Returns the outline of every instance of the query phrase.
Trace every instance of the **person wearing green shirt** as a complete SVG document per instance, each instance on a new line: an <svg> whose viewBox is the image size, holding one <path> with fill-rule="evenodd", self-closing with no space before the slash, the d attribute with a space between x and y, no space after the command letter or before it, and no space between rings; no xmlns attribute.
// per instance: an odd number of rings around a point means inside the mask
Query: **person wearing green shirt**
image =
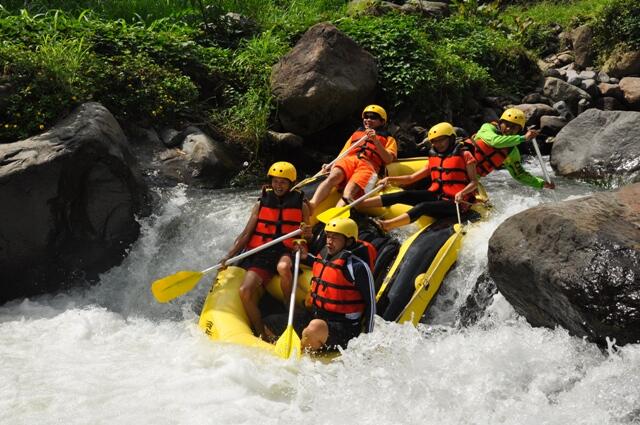
<svg viewBox="0 0 640 425"><path fill-rule="evenodd" d="M530 129L523 135L519 134L525 126L526 120L524 112L516 108L508 108L502 115L499 121L483 124L477 134L472 137L472 141L475 147L475 156L477 163L477 172L479 176L485 176L494 170L501 167L506 168L512 177L522 184L538 189L555 189L555 184L532 175L524 169L520 153L517 147L520 143L534 139L539 134L537 130Z"/></svg>

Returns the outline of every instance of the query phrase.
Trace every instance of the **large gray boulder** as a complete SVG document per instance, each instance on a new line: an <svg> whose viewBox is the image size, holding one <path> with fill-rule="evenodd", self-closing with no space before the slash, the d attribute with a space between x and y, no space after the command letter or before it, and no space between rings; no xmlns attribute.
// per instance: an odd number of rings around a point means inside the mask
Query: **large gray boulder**
<svg viewBox="0 0 640 425"><path fill-rule="evenodd" d="M285 131L304 136L309 135L340 121L362 109L373 97L377 81L377 69L374 57L329 23L320 23L310 28L290 52L281 59L273 68L271 78L271 87L278 104L279 121Z"/></svg>
<svg viewBox="0 0 640 425"><path fill-rule="evenodd" d="M546 77L545 80L543 90L543 94L551 99L555 102L564 101L569 105L571 111L574 115L578 115L578 104L581 99L592 100L591 96L585 91L580 88L566 82L558 78L550 77Z"/></svg>
<svg viewBox="0 0 640 425"><path fill-rule="evenodd" d="M554 140L551 157L551 164L557 174L574 178L615 180L622 183L640 181L640 112L628 111L602 111L595 109L589 109L567 124L558 134Z"/></svg>
<svg viewBox="0 0 640 425"><path fill-rule="evenodd" d="M615 338L619 345L640 342L640 226L640 184L635 184L614 192L603 192L576 200L538 206L511 217L498 227L489 241L488 258L489 273L496 283L499 290L519 314L523 315L532 325L549 327L562 326L578 337L584 337L606 346L605 337Z"/></svg>
<svg viewBox="0 0 640 425"><path fill-rule="evenodd" d="M143 209L147 192L128 147L125 135L115 119L108 110L98 103L88 103L79 107L67 118L45 133L22 141L0 145L0 220L0 304L10 299L59 289L78 277L82 280L92 278L121 262L129 245L138 238L139 226L135 218Z"/></svg>

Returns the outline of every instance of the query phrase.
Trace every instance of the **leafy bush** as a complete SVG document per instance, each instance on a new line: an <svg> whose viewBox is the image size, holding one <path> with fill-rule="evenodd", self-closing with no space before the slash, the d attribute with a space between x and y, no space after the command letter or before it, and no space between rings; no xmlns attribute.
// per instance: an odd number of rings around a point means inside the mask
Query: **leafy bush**
<svg viewBox="0 0 640 425"><path fill-rule="evenodd" d="M626 43L631 49L640 49L640 3L636 0L612 0L597 17L594 27L595 39L599 52L607 52L611 50L619 43Z"/></svg>
<svg viewBox="0 0 640 425"><path fill-rule="evenodd" d="M70 40L61 40L57 44L50 39L36 51L25 50L13 43L5 42L0 45L0 69L3 69L2 81L10 86L9 94L4 101L6 105L0 114L0 143L27 137L43 130L65 115L79 100L88 96L88 85L79 75L78 68L86 63L86 57L82 52L81 43ZM64 57L64 53L69 53L69 61ZM72 52L81 54L73 56Z"/></svg>
<svg viewBox="0 0 640 425"><path fill-rule="evenodd" d="M0 20L0 35L5 41L0 47L0 69L3 69L2 82L10 85L9 95L2 101L7 105L0 117L0 142L7 142L30 135L47 127L66 114L78 102L96 100L104 104L120 119L137 120L150 124L167 125L205 115L201 109L224 104L225 93L234 77L231 56L227 50L214 47L203 47L191 41L182 28L174 28L173 32L162 31L152 32L139 25L129 25L122 21L109 22L93 19L85 15L75 19L58 11L33 17L25 12L17 16L6 16Z"/></svg>
<svg viewBox="0 0 640 425"><path fill-rule="evenodd" d="M379 18L364 16L342 20L339 24L340 28L376 57L378 64L379 84L385 104L398 108L409 107L429 117L438 118L450 118L451 113L463 116L472 113L476 104L467 100L480 98L490 89L501 91L515 90L519 93L531 88L531 72L521 73L522 66L535 70L535 63L525 54L524 50L518 43L509 40L499 32L488 29L479 23L468 19L453 18L437 21L396 14L389 14Z"/></svg>

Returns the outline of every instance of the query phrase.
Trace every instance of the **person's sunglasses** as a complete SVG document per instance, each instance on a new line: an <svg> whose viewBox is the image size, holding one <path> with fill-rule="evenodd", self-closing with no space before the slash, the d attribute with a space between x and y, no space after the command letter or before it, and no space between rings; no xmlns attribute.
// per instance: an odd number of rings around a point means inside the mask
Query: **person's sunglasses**
<svg viewBox="0 0 640 425"><path fill-rule="evenodd" d="M378 115L372 114L365 114L364 117L364 119L375 120L380 120L380 117Z"/></svg>

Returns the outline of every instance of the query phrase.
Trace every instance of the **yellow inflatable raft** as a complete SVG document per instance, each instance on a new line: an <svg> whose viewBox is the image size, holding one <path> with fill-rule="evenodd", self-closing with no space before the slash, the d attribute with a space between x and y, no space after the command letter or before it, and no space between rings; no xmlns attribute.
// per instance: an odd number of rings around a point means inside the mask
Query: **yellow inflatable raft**
<svg viewBox="0 0 640 425"><path fill-rule="evenodd" d="M397 256L387 273L377 296L378 305L385 319L394 321L403 322L410 320L414 323L418 323L440 286L447 272L456 260L464 232L455 221L450 221L439 226L434 225L434 218L423 216L417 222L420 229L403 243ZM231 266L218 274L207 296L199 320L199 325L212 340L252 347L275 353L275 345L268 343L253 335L248 319L239 296L239 288L245 273L245 269ZM388 175L407 175L426 166L426 158L409 158L392 163L387 167ZM310 287L311 271L307 266L300 266L303 273L299 278L296 296L296 308L302 308ZM410 206L398 204L389 207L365 209L360 211L372 216L394 217L407 211ZM276 299L282 301L282 295L277 274L266 286L266 291ZM335 205L340 195L335 191L315 210L316 215ZM433 255L421 255L420 250L425 249L425 240L439 244L431 248ZM471 208L478 211L477 217L487 213L483 203ZM402 189L391 187L385 189L384 194ZM301 189L315 190L313 183ZM438 238L431 238L439 231ZM410 281L406 281L408 274Z"/></svg>

